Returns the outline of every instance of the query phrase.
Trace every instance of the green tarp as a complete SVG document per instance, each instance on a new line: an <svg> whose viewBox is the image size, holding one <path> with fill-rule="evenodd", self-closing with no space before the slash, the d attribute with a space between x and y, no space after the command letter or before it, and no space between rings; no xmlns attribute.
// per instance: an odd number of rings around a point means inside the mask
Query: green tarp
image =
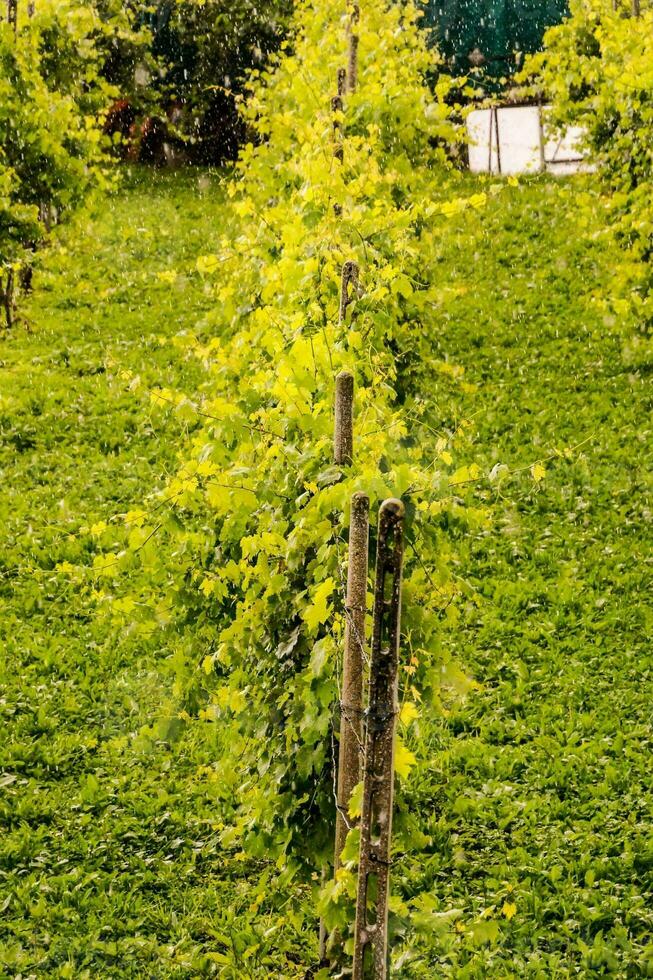
<svg viewBox="0 0 653 980"><path fill-rule="evenodd" d="M477 49L485 58L484 69L494 76L510 74L519 66L520 55L515 52L532 52L540 46L545 30L563 19L567 11L567 0L429 0L425 5L425 24L434 30L434 40L452 68L459 72L467 72L470 67L469 54Z"/></svg>

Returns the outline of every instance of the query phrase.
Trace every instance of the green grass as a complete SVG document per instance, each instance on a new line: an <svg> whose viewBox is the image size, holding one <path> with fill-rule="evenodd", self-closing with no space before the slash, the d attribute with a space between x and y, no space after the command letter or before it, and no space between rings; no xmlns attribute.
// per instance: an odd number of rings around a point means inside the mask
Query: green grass
<svg viewBox="0 0 653 980"><path fill-rule="evenodd" d="M433 261L432 278L444 286L437 352L463 368L476 392L454 397L435 377L428 392L440 427L453 426L462 414L474 415L477 462L523 470L510 480L479 487L497 516L493 527L460 540L457 571L481 597L464 611L454 651L481 685L443 718L421 716L422 762L409 788L426 840L415 855L397 861L392 889L407 900L421 892L423 940L407 953L396 976L512 977L653 976L653 841L651 837L651 486L652 462L650 364L627 365L621 353L633 327L611 322L597 297L608 291L614 257L603 240L576 233L573 198L585 182L532 181L491 196L487 211L456 218ZM194 389L201 369L169 340L180 331L212 331L212 299L194 271L195 260L225 228L227 213L217 178L146 173L64 235L64 247L47 254L22 326L0 341L0 600L0 731L0 977L302 977L315 954L311 905L302 886L289 896L265 894L265 868L226 855L219 846L220 810L217 788L201 776L215 745L175 716L174 671L164 638L120 629L93 613L88 597L54 570L58 562L85 563L93 543L79 530L135 506L173 467L182 424L150 409L119 375L122 368L153 384ZM547 462L545 480L536 485L527 469L534 461L578 444L569 457Z"/></svg>
<svg viewBox="0 0 653 980"><path fill-rule="evenodd" d="M554 183L538 180L495 197L485 215L461 222L445 242L436 268L443 284L464 288L447 313L439 344L479 388L468 400L486 473L498 463L517 469L565 448L582 445L565 458L546 463L547 476L536 486L527 470L486 495L496 506L496 527L471 542L458 570L483 597L478 610L470 608L455 649L482 687L430 732L432 757L419 775L416 795L424 832L432 836L431 855L412 868L409 892L425 886L436 896L435 910L460 909L459 929L433 944L443 974L459 977L653 976L653 839L651 833L651 638L653 441L649 366L627 367L621 352L634 326L616 323L599 300L609 294L614 258L606 244L574 232L574 200L584 182ZM423 975L434 975L435 955ZM597 228L600 221L600 197L596 197Z"/></svg>
<svg viewBox="0 0 653 980"><path fill-rule="evenodd" d="M222 230L223 200L218 178L177 175L168 179L147 171L118 196L99 203L93 215L65 233L62 247L49 253L35 280L35 295L24 311L26 322L0 341L0 528L0 645L3 655L0 671L0 825L0 976L107 977L192 976L220 968L223 976L249 976L274 941L260 938L270 924L263 915L255 928L243 926L259 874L256 868L227 859L218 846L218 817L211 785L198 777L198 768L211 760L211 746L197 740L176 717L171 695L174 675L161 641L115 629L54 569L58 563L86 561L89 537L77 531L132 508L163 482L174 461L181 427L128 389L119 371L131 371L151 385L197 386L199 368L166 341L182 330L202 330L213 304L194 272L195 259ZM172 285L157 274L173 268L179 274Z"/></svg>

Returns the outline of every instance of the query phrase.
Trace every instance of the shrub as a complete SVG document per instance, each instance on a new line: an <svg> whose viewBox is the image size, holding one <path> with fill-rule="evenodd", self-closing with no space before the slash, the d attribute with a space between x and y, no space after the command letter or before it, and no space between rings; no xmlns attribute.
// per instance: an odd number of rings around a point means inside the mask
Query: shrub
<svg viewBox="0 0 653 980"><path fill-rule="evenodd" d="M597 162L609 192L607 212L612 230L626 249L628 261L621 269L621 283L612 283L621 301L616 308L623 310L630 304L640 325L650 328L653 321L652 277L650 260L653 253L653 198L651 180L653 169L653 62L650 55L650 40L653 35L653 9L643 10L639 18L630 16L630 11L620 6L615 10L611 0L572 0L569 18L546 33L544 51L532 57L525 67L525 73L543 87L553 104L552 120L559 127L577 125L583 128L588 151Z"/></svg>
<svg viewBox="0 0 653 980"><path fill-rule="evenodd" d="M449 540L458 525L485 515L463 507L464 486L479 473L473 464L452 474L450 449L464 438L464 427L438 422L438 436L431 436L431 400L423 390L439 367L433 355L433 302L438 290L429 284L428 263L447 213L483 203L483 197L435 205L428 193L433 181L446 179L445 141L457 138L445 100L453 83L441 78L435 101L423 80L432 65L412 3L371 5L363 10L360 28L360 85L336 119L345 132L342 164L334 153L331 97L345 54L346 6L317 0L297 8L293 43L252 79L253 95L243 110L262 142L244 147L230 191L239 225L197 264L209 283L217 277L213 340L198 342L190 331L185 342L206 363L207 383L195 397L163 389L151 393L156 404L174 408L193 430L178 472L149 508L127 514L128 547L96 558L95 571L109 582L126 569L142 590L116 602L116 585L100 593L108 605L130 610L131 629L174 621L178 694L185 712L218 724L217 786L227 814L224 841L261 857L315 861L333 848L332 723L338 701L339 659L344 623L345 515L352 492L365 489L375 505L389 495L402 496L408 507L410 549L405 583L404 676L408 701L437 697L440 660L437 636L457 591L448 566ZM344 367L355 373L357 419L353 467L332 464L332 408L335 375ZM360 264L362 289L339 324L338 311L341 267L349 259ZM407 773L412 755L406 750L401 772ZM133 573L140 562L147 582Z"/></svg>
<svg viewBox="0 0 653 980"><path fill-rule="evenodd" d="M94 187L106 186L108 178L101 125L101 114L115 92L103 77L102 43L117 32L125 33L129 27L121 13L105 21L93 5L68 1L41 0L33 17L20 16L17 32L10 23L0 23L0 266L4 271L5 293L8 281L15 281L14 273L29 260L29 256L45 234L52 218L80 205Z"/></svg>
<svg viewBox="0 0 653 980"><path fill-rule="evenodd" d="M185 107L176 127L184 137L187 149L193 161L213 164L235 159L245 135L234 97L242 92L250 68L263 63L278 46L287 28L292 6L291 0L264 0L256 3L233 0L182 0L176 3L159 2L145 17L153 32L152 52L159 63L159 71L152 74L152 83L160 102L179 101Z"/></svg>

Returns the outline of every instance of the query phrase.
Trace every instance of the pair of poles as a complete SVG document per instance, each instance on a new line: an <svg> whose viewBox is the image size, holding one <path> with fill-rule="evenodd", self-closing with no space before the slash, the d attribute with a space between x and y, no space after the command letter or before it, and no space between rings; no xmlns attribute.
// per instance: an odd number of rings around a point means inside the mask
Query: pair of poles
<svg viewBox="0 0 653 980"><path fill-rule="evenodd" d="M394 783L394 746L398 704L398 664L400 632L404 510L402 502L394 497L383 502L379 510L372 629L367 706L363 696L366 655L365 627L369 549L369 496L357 491L351 501L343 671L341 689L335 856L335 871L340 867L342 852L351 823L349 805L353 791L362 779L363 787L360 822L360 846L354 939L353 980L384 980L387 976L388 942L387 937L391 838ZM341 372L336 379L334 441L334 459L337 465L351 465L353 456L354 378L350 372ZM340 311L341 323L358 287L358 267L351 261L343 266Z"/></svg>

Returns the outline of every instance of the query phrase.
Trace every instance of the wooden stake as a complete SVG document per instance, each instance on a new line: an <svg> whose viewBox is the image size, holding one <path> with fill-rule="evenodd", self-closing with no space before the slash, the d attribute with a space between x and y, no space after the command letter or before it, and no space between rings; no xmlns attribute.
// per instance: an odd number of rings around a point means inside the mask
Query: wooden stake
<svg viewBox="0 0 653 980"><path fill-rule="evenodd" d="M14 269L8 268L6 275L6 280L3 282L0 278L0 299L4 310L6 326L9 330L13 326L14 318L14 308L15 290Z"/></svg>
<svg viewBox="0 0 653 980"><path fill-rule="evenodd" d="M334 435L334 462L339 466L351 465L353 458L353 413L354 379L352 372L342 371L337 375L335 385ZM341 707L340 741L338 771L335 859L336 870L346 835L345 819L351 790L359 778L350 786L351 755L350 740L356 733L348 727L347 736L343 741L344 708ZM358 517L359 505L354 506L355 494L352 504L350 532L350 548L347 595L346 599L347 619L346 625L342 698L343 705L356 700L356 687L355 664L348 666L349 607L350 603L349 578L352 574L352 535L356 535L356 551L360 550L358 531ZM319 925L319 943L320 963L326 965L327 935L325 924L321 918ZM326 867L322 867L322 883L326 880ZM366 582L367 564L366 558L365 577ZM345 693L351 688L350 695Z"/></svg>
<svg viewBox="0 0 653 980"><path fill-rule="evenodd" d="M346 78L347 74L346 69L341 67L337 72L337 96L332 99L332 110L334 114L343 112L343 98L346 88ZM344 134L339 116L335 115L333 124L334 136L334 156L341 164L344 159ZM334 203L334 212L337 218L342 215L342 205L339 203Z"/></svg>
<svg viewBox="0 0 653 980"><path fill-rule="evenodd" d="M342 131L341 115L343 111L343 100L341 95L336 95L331 100L331 108L334 115L333 125L334 157L342 164L344 157L344 145Z"/></svg>
<svg viewBox="0 0 653 980"><path fill-rule="evenodd" d="M632 0L632 17L639 18L641 14L640 0Z"/></svg>
<svg viewBox="0 0 653 980"><path fill-rule="evenodd" d="M353 409L354 379L352 374L347 371L343 371L336 376L335 399L334 446L334 460L337 465L351 465L353 458Z"/></svg>
<svg viewBox="0 0 653 980"><path fill-rule="evenodd" d="M17 10L18 0L7 0L7 19L9 24L13 26L15 34L17 31Z"/></svg>
<svg viewBox="0 0 653 980"><path fill-rule="evenodd" d="M343 325L345 320L347 308L354 300L358 292L359 282L359 268L357 263L352 260L348 260L343 264L342 271L340 300L339 317L339 325Z"/></svg>
<svg viewBox="0 0 653 980"><path fill-rule="evenodd" d="M365 493L357 492L352 496L351 503L346 609L346 622L340 711L341 712L337 792L336 834L334 867L336 872L340 866L342 852L351 824L348 815L349 804L352 792L361 779L362 757L362 695L369 538L369 498Z"/></svg>
<svg viewBox="0 0 653 980"><path fill-rule="evenodd" d="M404 507L402 501L392 498L383 503L379 511L369 703L366 724L360 847L352 980L387 980L387 935L391 838L394 783L394 742L398 704L397 676L399 651Z"/></svg>
<svg viewBox="0 0 653 980"><path fill-rule="evenodd" d="M351 93L355 92L358 82L358 55L359 37L356 30L360 17L359 3L355 0L352 4L352 9L348 29L348 57L347 80L347 91Z"/></svg>

